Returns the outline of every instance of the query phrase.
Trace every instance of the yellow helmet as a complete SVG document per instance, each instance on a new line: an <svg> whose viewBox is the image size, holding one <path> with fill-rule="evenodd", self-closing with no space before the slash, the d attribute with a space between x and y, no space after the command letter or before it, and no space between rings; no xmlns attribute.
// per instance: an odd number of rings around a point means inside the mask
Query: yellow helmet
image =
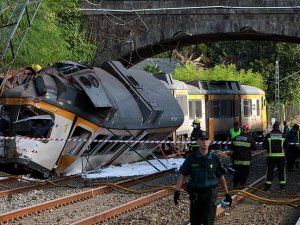
<svg viewBox="0 0 300 225"><path fill-rule="evenodd" d="M32 68L37 72L38 72L43 68L38 64L32 64Z"/></svg>
<svg viewBox="0 0 300 225"><path fill-rule="evenodd" d="M198 119L194 119L193 124L193 125L197 125L200 126L200 122L202 122Z"/></svg>

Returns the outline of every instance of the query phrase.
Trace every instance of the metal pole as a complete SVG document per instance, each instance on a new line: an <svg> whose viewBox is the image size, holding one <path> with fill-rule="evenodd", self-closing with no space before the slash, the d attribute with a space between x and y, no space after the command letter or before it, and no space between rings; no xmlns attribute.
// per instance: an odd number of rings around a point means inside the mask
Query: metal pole
<svg viewBox="0 0 300 225"><path fill-rule="evenodd" d="M275 75L275 116L276 120L280 120L280 101L279 84L279 61L277 60L276 59Z"/></svg>

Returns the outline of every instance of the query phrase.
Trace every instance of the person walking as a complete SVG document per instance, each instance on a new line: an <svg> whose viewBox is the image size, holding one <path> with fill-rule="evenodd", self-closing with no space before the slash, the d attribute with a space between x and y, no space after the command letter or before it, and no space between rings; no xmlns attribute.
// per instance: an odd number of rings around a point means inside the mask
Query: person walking
<svg viewBox="0 0 300 225"><path fill-rule="evenodd" d="M286 157L287 166L288 172L293 172L294 170L295 162L297 154L298 148L297 144L299 143L299 126L298 124L294 124L291 130L286 133L285 137L287 144L287 148L285 153Z"/></svg>
<svg viewBox="0 0 300 225"><path fill-rule="evenodd" d="M281 187L281 192L285 192L286 180L286 175L285 156L286 142L284 137L280 130L280 123L279 121L275 121L273 125L273 128L271 132L267 134L264 140L263 145L267 152L267 170L266 175L265 186L264 190L267 191L269 190L272 184L273 179L274 169L277 167L280 189Z"/></svg>
<svg viewBox="0 0 300 225"><path fill-rule="evenodd" d="M190 221L191 225L212 225L216 214L216 188L219 180L224 191L225 195L225 200L231 207L232 199L228 191L227 183L224 177L226 171L223 167L218 157L209 150L210 141L208 135L204 130L197 135L197 143L199 146L198 151L194 154L190 154L185 160L179 170L179 176L177 181L176 190L174 193L174 202L176 206L179 202L180 190L187 177L189 177L187 188L190 198Z"/></svg>
<svg viewBox="0 0 300 225"><path fill-rule="evenodd" d="M250 135L249 134L249 128L248 124L243 124L241 128L241 135L237 136L232 139L232 155L234 172L233 177L233 186L234 188L240 186L245 186L248 176L249 176L252 151L254 151L257 149L254 141Z"/></svg>

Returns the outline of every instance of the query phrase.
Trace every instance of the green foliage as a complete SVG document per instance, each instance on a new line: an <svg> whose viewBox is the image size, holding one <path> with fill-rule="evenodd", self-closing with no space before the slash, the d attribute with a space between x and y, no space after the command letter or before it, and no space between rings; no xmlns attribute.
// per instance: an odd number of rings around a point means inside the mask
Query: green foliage
<svg viewBox="0 0 300 225"><path fill-rule="evenodd" d="M202 53L209 60L201 61L211 68L224 63L234 63L237 67L238 72L243 69L246 71L250 70L254 72L262 75L264 81L264 85L268 102L274 101L274 89L275 85L274 81L275 71L275 61L279 59L280 80L294 73L300 69L300 48L299 44L281 43L262 41L226 41L222 42L203 44L207 47L200 48ZM294 75L280 82L280 100L285 104L287 104L298 101L300 97L300 84L299 86L300 75Z"/></svg>
<svg viewBox="0 0 300 225"><path fill-rule="evenodd" d="M146 64L144 68L144 70L154 75L164 73L157 64L156 66L155 64L155 66L151 64Z"/></svg>
<svg viewBox="0 0 300 225"><path fill-rule="evenodd" d="M44 0L33 23L17 58L13 66L15 68L30 65L33 63L37 63L43 66L49 64L64 60L81 61L90 62L94 55L96 46L88 41L87 40L85 33L81 26L81 16L78 10L79 0L68 1L48 0ZM9 60L8 56L5 60Z"/></svg>
<svg viewBox="0 0 300 225"><path fill-rule="evenodd" d="M258 73L251 70L247 70L247 71L242 69L238 71L234 65L224 66L226 65L217 65L213 68L206 70L200 70L195 67L191 62L184 67L177 67L174 75L173 76L174 79L183 80L187 81L190 80L218 80L239 81L243 84L254 86L259 88L264 89L264 85L262 76Z"/></svg>

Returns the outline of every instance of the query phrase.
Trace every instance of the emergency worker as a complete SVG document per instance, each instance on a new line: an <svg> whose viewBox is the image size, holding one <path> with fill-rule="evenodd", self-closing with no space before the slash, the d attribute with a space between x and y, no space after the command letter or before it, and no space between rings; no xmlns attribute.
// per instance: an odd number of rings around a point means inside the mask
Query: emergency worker
<svg viewBox="0 0 300 225"><path fill-rule="evenodd" d="M239 136L241 134L241 130L239 126L239 122L238 121L234 121L233 126L234 127L230 129L227 136L227 142L231 141L231 140L237 136ZM226 144L224 147L225 152L226 151L229 150L229 155L231 159L232 163L232 165L227 166L227 169L232 172L234 172L233 163L232 152L233 154L231 144L230 145ZM230 148L228 147L229 145L230 147Z"/></svg>
<svg viewBox="0 0 300 225"><path fill-rule="evenodd" d="M283 130L283 134L285 135L289 132L289 128L286 121L283 122L284 127Z"/></svg>
<svg viewBox="0 0 300 225"><path fill-rule="evenodd" d="M233 179L233 187L244 186L245 186L247 179L249 175L252 152L253 151L257 149L254 141L250 135L249 134L249 128L248 124L243 124L241 128L241 135L237 136L232 139L232 156L234 172Z"/></svg>
<svg viewBox="0 0 300 225"><path fill-rule="evenodd" d="M212 225L216 214L216 188L219 180L225 193L225 200L228 204L230 206L232 202L232 198L228 192L227 183L224 176L226 172L217 156L209 150L210 141L208 135L205 131L203 131L197 135L197 142L199 146L198 151L194 154L190 154L186 159L180 168L179 173L180 173L177 181L176 190L174 193L174 202L176 206L179 202L180 190L187 177L190 177L187 186L187 190L190 196L190 221L191 225L198 225L202 224L207 225Z"/></svg>
<svg viewBox="0 0 300 225"><path fill-rule="evenodd" d="M286 141L288 146L287 147L285 154L286 156L287 166L288 172L292 172L294 171L294 167L297 154L297 152L299 148L297 144L298 142L299 144L299 125L295 124L294 124L291 130L287 132L287 133L285 136Z"/></svg>
<svg viewBox="0 0 300 225"><path fill-rule="evenodd" d="M197 140L197 136L202 132L200 125L200 120L198 119L194 119L194 120L192 124L193 130L191 134L191 141L195 141ZM189 153L191 153L198 150L199 149L199 145L196 143L192 143L188 145L189 149Z"/></svg>
<svg viewBox="0 0 300 225"><path fill-rule="evenodd" d="M273 125L273 130L269 133L266 136L263 143L263 147L267 150L267 170L266 175L265 186L264 190L266 191L269 190L272 184L274 171L275 167L277 167L278 172L279 184L282 192L285 192L286 178L285 169L285 156L286 142L284 137L279 128L280 128L280 123L279 121L275 121Z"/></svg>
<svg viewBox="0 0 300 225"><path fill-rule="evenodd" d="M228 138L227 137L228 141L231 140L237 136L241 134L241 130L239 126L239 122L238 121L234 121L233 126L229 131Z"/></svg>

